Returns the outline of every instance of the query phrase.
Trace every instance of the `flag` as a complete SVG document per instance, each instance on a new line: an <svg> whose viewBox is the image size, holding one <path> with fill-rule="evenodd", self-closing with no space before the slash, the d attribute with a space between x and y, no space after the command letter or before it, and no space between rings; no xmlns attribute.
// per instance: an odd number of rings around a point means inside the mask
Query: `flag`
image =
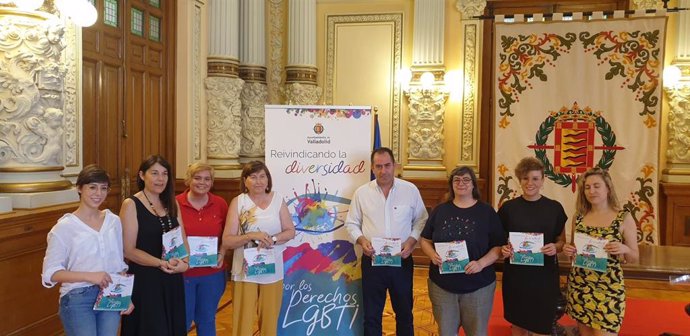
<svg viewBox="0 0 690 336"><path fill-rule="evenodd" d="M378 115L374 113L374 132L373 147L372 151L377 149L381 147L381 140L380 129L378 119ZM372 180L376 179L372 169L370 175L370 179Z"/></svg>

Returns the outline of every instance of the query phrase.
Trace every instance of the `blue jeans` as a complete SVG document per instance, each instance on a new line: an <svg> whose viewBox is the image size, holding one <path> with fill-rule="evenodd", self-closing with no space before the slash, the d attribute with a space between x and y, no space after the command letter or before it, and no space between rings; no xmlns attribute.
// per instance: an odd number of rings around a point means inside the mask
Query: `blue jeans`
<svg viewBox="0 0 690 336"><path fill-rule="evenodd" d="M459 327L463 327L466 335L471 336L484 336L488 335L488 322L491 314L496 283L495 281L484 287L469 293L459 294L449 292L439 287L432 281L428 279L428 289L434 317L439 327L439 332L440 336L457 336Z"/></svg>
<svg viewBox="0 0 690 336"><path fill-rule="evenodd" d="M186 310L186 322L187 330L189 330L193 321L195 322L198 336L216 336L215 317L219 302L224 292L226 285L226 272L223 270L216 273L204 276L188 277L184 277Z"/></svg>
<svg viewBox="0 0 690 336"><path fill-rule="evenodd" d="M117 336L120 322L120 311L97 311L93 310L94 305L99 292L99 287L94 285L93 286L78 288L72 290L60 298L59 313L65 332L67 336Z"/></svg>

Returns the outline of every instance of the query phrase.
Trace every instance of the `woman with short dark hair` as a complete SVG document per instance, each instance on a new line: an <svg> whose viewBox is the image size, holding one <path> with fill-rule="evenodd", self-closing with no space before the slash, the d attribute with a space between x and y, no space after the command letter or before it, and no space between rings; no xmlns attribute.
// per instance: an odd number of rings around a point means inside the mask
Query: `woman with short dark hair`
<svg viewBox="0 0 690 336"><path fill-rule="evenodd" d="M500 257L500 249L504 242L504 235L499 218L494 210L490 205L479 200L480 196L476 176L470 167L458 167L452 171L448 180L449 189L447 202L438 205L432 212L421 234L421 248L431 260L428 283L430 297L434 317L438 323L440 336L456 336L461 326L467 335L488 335L488 321L492 310L496 279L493 263ZM456 243L465 241L468 261L461 272L443 274L439 271L444 261L437 251L437 243Z"/></svg>
<svg viewBox="0 0 690 336"><path fill-rule="evenodd" d="M124 262L122 244L122 230L120 218L107 209L98 210L106 199L110 188L110 180L106 171L95 165L87 165L78 175L76 185L80 200L79 207L72 213L64 214L50 231L47 238L48 244L43 264L42 277L44 287L50 288L60 282L59 316L67 336L84 335L111 336L117 335L121 314L129 314L133 308L132 304L125 312L111 311L98 311L93 309L100 290L112 283L111 274L127 271L127 266Z"/></svg>

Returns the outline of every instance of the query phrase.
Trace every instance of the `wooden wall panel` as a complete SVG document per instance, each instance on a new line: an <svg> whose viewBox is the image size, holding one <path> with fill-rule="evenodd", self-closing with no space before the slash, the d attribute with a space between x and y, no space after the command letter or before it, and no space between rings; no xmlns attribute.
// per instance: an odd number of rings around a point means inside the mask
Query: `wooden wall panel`
<svg viewBox="0 0 690 336"><path fill-rule="evenodd" d="M660 212L662 215L659 222L660 226L661 244L666 245L690 247L690 185L678 183L661 183L661 193Z"/></svg>
<svg viewBox="0 0 690 336"><path fill-rule="evenodd" d="M163 95L162 78L159 74L148 72L146 91L147 97L146 101L148 105L149 116L150 120L150 128L147 141L148 143L148 152L152 154L164 154L165 136L165 115L163 107Z"/></svg>
<svg viewBox="0 0 690 336"><path fill-rule="evenodd" d="M2 310L4 315L0 319L0 335L50 335L58 333L62 330L57 314L59 292L57 288L47 289L42 286L40 277L43 258L45 253L47 233L64 213L74 211L76 203L33 210L21 210L8 214L0 215L0 275L0 306L7 308Z"/></svg>

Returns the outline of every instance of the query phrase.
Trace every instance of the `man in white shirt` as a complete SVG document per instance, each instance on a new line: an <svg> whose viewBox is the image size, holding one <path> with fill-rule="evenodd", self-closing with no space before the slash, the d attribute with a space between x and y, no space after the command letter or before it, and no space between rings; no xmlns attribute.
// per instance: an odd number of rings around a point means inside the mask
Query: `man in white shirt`
<svg viewBox="0 0 690 336"><path fill-rule="evenodd" d="M395 163L392 151L388 148L383 147L374 150L371 156L372 170L377 179L359 187L355 192L348 213L345 225L352 239L363 248L363 255L361 260L363 296L364 326L364 336L373 335L380 336L382 332L382 314L386 299L386 290L390 294L392 306L396 316L396 335L413 335L412 296L413 262L411 255L428 217L427 212L418 189L414 184L394 177ZM373 238L398 238L402 242L400 254L402 258L401 267L385 266L372 266L372 257L374 250L371 242Z"/></svg>

